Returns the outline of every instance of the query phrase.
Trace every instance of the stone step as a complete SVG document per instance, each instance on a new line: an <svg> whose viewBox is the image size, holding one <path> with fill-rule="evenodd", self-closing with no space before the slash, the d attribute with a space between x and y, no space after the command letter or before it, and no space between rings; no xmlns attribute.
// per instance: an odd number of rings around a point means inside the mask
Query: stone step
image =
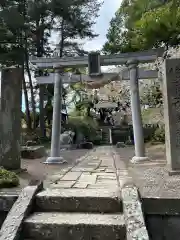
<svg viewBox="0 0 180 240"><path fill-rule="evenodd" d="M123 215L117 214L99 214L77 213L35 213L25 220L23 226L23 231L24 237L28 238L32 238L36 240L81 240L79 239L88 240L110 240L108 239L115 240L126 240L126 229L124 220Z"/></svg>
<svg viewBox="0 0 180 240"><path fill-rule="evenodd" d="M103 133L103 137L109 137L109 133Z"/></svg>
<svg viewBox="0 0 180 240"><path fill-rule="evenodd" d="M110 135L109 137L109 134L105 134L101 137L104 139L109 139Z"/></svg>
<svg viewBox="0 0 180 240"><path fill-rule="evenodd" d="M73 188L75 189L47 189L41 192L36 195L36 210L39 211L51 212L55 211L64 212L98 212L109 213L122 212L122 202L120 198L120 194L117 192L104 189L79 189Z"/></svg>
<svg viewBox="0 0 180 240"><path fill-rule="evenodd" d="M103 140L109 140L109 136L105 137L103 137Z"/></svg>

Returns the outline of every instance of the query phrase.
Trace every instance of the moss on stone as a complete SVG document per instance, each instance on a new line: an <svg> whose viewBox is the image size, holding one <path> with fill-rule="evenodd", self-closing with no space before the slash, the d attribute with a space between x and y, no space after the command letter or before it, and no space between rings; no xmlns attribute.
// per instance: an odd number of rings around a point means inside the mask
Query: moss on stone
<svg viewBox="0 0 180 240"><path fill-rule="evenodd" d="M2 168L0 168L0 188L6 188L15 187L19 185L19 179L16 173L12 172Z"/></svg>

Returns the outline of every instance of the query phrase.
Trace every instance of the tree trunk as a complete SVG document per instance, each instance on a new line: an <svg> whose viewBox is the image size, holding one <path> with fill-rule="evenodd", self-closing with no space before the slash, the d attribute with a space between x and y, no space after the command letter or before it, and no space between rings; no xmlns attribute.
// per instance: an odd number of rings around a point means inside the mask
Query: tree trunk
<svg viewBox="0 0 180 240"><path fill-rule="evenodd" d="M0 166L3 166L5 169L12 170L20 169L21 165L20 136L21 138L21 113L22 91L22 87L23 73L22 68L8 68L2 70L1 85L1 107L0 130Z"/></svg>
<svg viewBox="0 0 180 240"><path fill-rule="evenodd" d="M34 95L33 86L31 74L29 66L29 56L26 48L25 51L25 62L26 70L28 75L30 90L31 97L32 111L33 127L34 130L36 127L36 107Z"/></svg>
<svg viewBox="0 0 180 240"><path fill-rule="evenodd" d="M60 53L59 51L60 55L60 59L61 58L63 57L64 43L64 19L62 19L61 26L61 34L60 47Z"/></svg>
<svg viewBox="0 0 180 240"><path fill-rule="evenodd" d="M36 21L36 28L37 36L36 45L37 57L43 57L44 51L44 40L43 42L44 35L44 31L43 27L44 23L44 18L40 16L39 17ZM44 104L44 92L45 86L41 85L39 87L39 111L40 129L40 133L42 138L46 137L45 120L44 122L45 117ZM41 25L40 27L40 23L41 21Z"/></svg>

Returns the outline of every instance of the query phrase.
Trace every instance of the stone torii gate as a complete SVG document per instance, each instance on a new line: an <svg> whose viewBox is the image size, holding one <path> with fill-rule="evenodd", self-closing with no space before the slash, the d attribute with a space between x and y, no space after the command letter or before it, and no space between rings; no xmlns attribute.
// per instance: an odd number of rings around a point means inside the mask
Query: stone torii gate
<svg viewBox="0 0 180 240"><path fill-rule="evenodd" d="M54 82L54 96L53 119L52 131L51 148L51 153L46 162L48 164L60 163L64 162L63 158L60 155L60 144L61 122L61 113L62 83L76 82L80 81L80 77L76 75L69 76L68 74L64 74L63 69L69 67L89 67L89 76L83 76L83 79L88 82L99 81L104 80L108 78L110 82L124 78L126 80L130 79L131 105L134 136L135 146L135 155L132 160L132 162L137 162L141 161L148 160L148 158L145 154L145 148L141 112L139 92L138 79L145 79L148 74L143 69L139 71L138 64L141 63L147 63L154 62L158 57L162 57L164 53L164 48L160 48L158 49L150 50L141 52L129 53L113 55L100 55L96 53L89 54L89 56L70 58L72 57L64 58L53 57L47 58L40 58L32 57L30 60L32 64L36 64L37 68L42 69L54 69L55 74L48 77L39 77L39 84L45 84ZM124 65L124 64L128 67L128 72L124 73L124 77L119 75L121 73L110 73L102 74L101 71L100 66L117 65ZM159 74L155 71L149 71L149 78L156 78Z"/></svg>

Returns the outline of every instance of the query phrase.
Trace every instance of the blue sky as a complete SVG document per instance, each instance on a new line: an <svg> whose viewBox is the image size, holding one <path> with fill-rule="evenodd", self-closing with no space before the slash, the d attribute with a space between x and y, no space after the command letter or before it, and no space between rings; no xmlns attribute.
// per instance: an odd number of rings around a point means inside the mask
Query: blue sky
<svg viewBox="0 0 180 240"><path fill-rule="evenodd" d="M99 19L98 17L97 22L94 26L94 29L97 34L99 34L99 38L98 36L97 38L87 42L84 46L85 49L90 50L97 50L101 49L106 40L106 36L110 21L119 7L121 2L121 0L104 0L104 3L101 8L99 14Z"/></svg>
<svg viewBox="0 0 180 240"><path fill-rule="evenodd" d="M84 49L89 51L94 50L100 50L105 42L106 42L106 36L110 21L119 7L121 2L121 0L104 0L104 2L99 12L99 16L95 25L94 26L94 31L100 35L96 38L90 41L85 40ZM22 103L22 107L23 111L25 110L24 101L24 97L23 95ZM54 35L53 35L52 39L55 40L54 38L58 36Z"/></svg>

